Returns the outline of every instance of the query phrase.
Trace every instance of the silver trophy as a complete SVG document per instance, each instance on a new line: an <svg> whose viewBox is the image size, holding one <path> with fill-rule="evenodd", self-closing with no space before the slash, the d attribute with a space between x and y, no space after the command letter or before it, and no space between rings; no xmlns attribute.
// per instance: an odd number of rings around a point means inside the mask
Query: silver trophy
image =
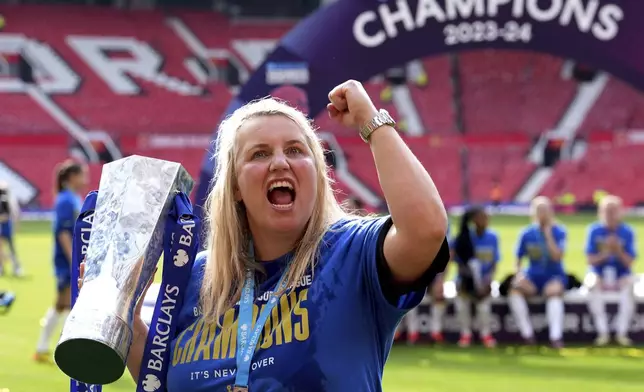
<svg viewBox="0 0 644 392"><path fill-rule="evenodd" d="M72 379L89 384L108 384L119 379L123 374L132 338L133 313L136 303L153 274L162 253L166 218L178 190L190 194L194 181L179 163L139 156L132 156L104 165L102 172L90 240L87 248L85 273L82 289L64 327L54 355L58 367Z"/></svg>

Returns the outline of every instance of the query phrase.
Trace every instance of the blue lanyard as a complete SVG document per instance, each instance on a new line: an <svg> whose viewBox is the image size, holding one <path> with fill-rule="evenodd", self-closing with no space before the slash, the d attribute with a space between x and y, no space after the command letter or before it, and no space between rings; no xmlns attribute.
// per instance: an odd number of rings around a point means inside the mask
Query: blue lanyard
<svg viewBox="0 0 644 392"><path fill-rule="evenodd" d="M87 196L83 204L79 215L76 220L73 232L72 264L71 267L71 306L73 307L78 296L79 291L77 282L80 274L80 265L86 255L88 248L98 193L92 190ZM70 392L102 392L102 386L82 383L72 379L70 381Z"/></svg>
<svg viewBox="0 0 644 392"><path fill-rule="evenodd" d="M145 346L136 391L140 392L157 391L162 392L167 390L167 375L170 359L170 343L175 335L179 313L182 307L185 293L199 246L199 219L194 213L188 197L183 193L178 193L175 197L174 202L166 221L163 245L163 270L162 279Z"/></svg>
<svg viewBox="0 0 644 392"><path fill-rule="evenodd" d="M253 271L247 270L244 284L241 295L239 309L237 341L237 352L236 361L237 369L235 381L235 387L247 390L248 386L251 364L251 362L264 326L272 310L276 306L280 296L286 288L286 270L282 275L267 303L263 307L254 325L253 324L253 307L255 295L255 281ZM250 249L251 258L254 258L254 251L252 243Z"/></svg>

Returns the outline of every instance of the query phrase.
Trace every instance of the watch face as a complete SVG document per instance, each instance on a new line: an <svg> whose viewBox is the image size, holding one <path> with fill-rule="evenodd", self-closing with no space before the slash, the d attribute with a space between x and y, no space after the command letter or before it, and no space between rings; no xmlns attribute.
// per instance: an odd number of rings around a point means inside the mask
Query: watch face
<svg viewBox="0 0 644 392"><path fill-rule="evenodd" d="M380 119L382 122L383 123L387 123L394 122L394 121L390 114L385 109L381 109L380 114Z"/></svg>

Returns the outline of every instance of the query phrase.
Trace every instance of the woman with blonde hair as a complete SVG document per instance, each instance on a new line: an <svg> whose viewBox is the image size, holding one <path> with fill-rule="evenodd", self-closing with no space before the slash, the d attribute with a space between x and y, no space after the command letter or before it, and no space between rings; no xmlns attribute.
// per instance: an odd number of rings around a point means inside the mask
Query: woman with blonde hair
<svg viewBox="0 0 644 392"><path fill-rule="evenodd" d="M603 346L610 342L610 334L604 294L608 292L619 292L618 311L616 318L616 342L624 347L633 344L628 335L629 329L635 308L635 300L633 290L634 281L632 271L632 266L636 258L635 234L633 228L623 221L623 203L620 197L612 195L607 195L600 200L598 208L598 221L589 226L585 250L589 267L588 275L586 281L590 289L588 297L588 308L593 317L594 324L597 331L596 345Z"/></svg>
<svg viewBox="0 0 644 392"><path fill-rule="evenodd" d="M351 216L340 208L330 184L320 142L306 117L299 111L273 99L262 99L241 107L222 123L218 134L214 180L207 202L208 248L197 257L177 322L177 334L169 339L170 361L166 379L166 391L380 391L383 368L389 352L395 328L406 311L420 303L429 280L443 269L449 258L446 238L447 217L442 202L430 176L396 132L393 121L384 111L378 112L360 82L347 81L329 92L328 115L346 127L355 128L371 149L391 216L379 218ZM147 365L141 363L148 329L137 313L127 367L136 380Z"/></svg>
<svg viewBox="0 0 644 392"><path fill-rule="evenodd" d="M516 250L516 274L508 299L509 305L522 337L528 343L534 343L533 328L530 321L526 297L541 296L546 296L546 317L548 322L550 342L553 348L561 348L563 344L564 305L563 298L568 282L568 277L565 271L563 263L567 235L564 226L556 222L551 202L547 197L539 196L532 200L530 208L532 223L522 231L519 237ZM520 267L525 256L530 261L526 270Z"/></svg>

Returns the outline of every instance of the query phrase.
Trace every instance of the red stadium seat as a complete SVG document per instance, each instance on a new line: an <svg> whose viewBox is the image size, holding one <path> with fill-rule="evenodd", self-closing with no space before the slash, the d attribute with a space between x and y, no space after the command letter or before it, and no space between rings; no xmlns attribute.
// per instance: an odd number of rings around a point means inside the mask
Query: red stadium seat
<svg viewBox="0 0 644 392"><path fill-rule="evenodd" d="M66 146L41 144L37 145L4 145L0 144L0 159L6 163L10 168L18 172L39 190L38 200L41 206L50 209L53 205L55 177L54 168L56 165L69 157L69 153Z"/></svg>
<svg viewBox="0 0 644 392"><path fill-rule="evenodd" d="M103 130L115 136L123 134L138 133L203 132L211 132L216 126L231 97L230 93L223 84L212 83L207 85L208 93L204 95L187 95L180 88L182 82L196 88L201 86L185 65L185 61L195 56L166 23L166 15L160 11L130 11L126 12L104 7L44 6L8 7L2 12L6 20L10 20L5 29L9 33L20 33L49 45L68 67L81 78L76 92L52 94L54 101L83 127L88 130ZM126 39L151 49L161 57L161 66L157 75L143 76L129 72L127 77L139 87L141 93L132 95L116 91L107 84L100 72L89 65L72 46L70 36L110 39L116 41ZM212 35L222 35L230 41L231 35L226 35L227 27L214 23L208 25ZM13 127L20 131L34 127L28 115L22 122ZM111 58L132 58L129 52L109 52L104 54ZM40 22L47 19L46 25Z"/></svg>
<svg viewBox="0 0 644 392"><path fill-rule="evenodd" d="M636 90L617 79L611 78L606 85L604 90L587 116L581 127L581 134L586 135L596 130L613 129L617 130L628 129L644 129L644 94Z"/></svg>
<svg viewBox="0 0 644 392"><path fill-rule="evenodd" d="M516 194L535 169L535 164L526 160L527 146L507 145L468 146L468 165L470 200L475 203L485 203L490 201L490 195L496 182L500 185L502 202L511 202Z"/></svg>
<svg viewBox="0 0 644 392"><path fill-rule="evenodd" d="M440 192L445 204L455 204L462 202L462 172L460 162L459 146L455 144L450 144L438 146L431 146L426 136L419 138L406 138L408 145L422 163L429 171ZM358 137L339 137L338 140L343 150L349 166L349 170L360 180L374 191L382 195L380 188L376 169L373 163L373 158L370 148Z"/></svg>
<svg viewBox="0 0 644 392"><path fill-rule="evenodd" d="M455 132L456 116L454 105L454 96L450 71L449 56L440 56L440 57L424 59L422 63L428 78L427 86L421 87L409 82L409 88L415 104L424 126L429 133L436 134L449 134Z"/></svg>
<svg viewBox="0 0 644 392"><path fill-rule="evenodd" d="M65 131L55 120L27 95L19 93L0 93L0 135L34 133L34 134L49 133L59 133Z"/></svg>
<svg viewBox="0 0 644 392"><path fill-rule="evenodd" d="M592 203L594 191L602 190L622 197L626 205L632 205L639 202L644 202L644 184L639 181L633 181L644 165L644 145L638 145L616 146L599 144L590 146L585 154L580 160L562 162L557 165L553 174L540 193L547 196L554 198L568 192L574 194L577 202L584 203Z"/></svg>
<svg viewBox="0 0 644 392"><path fill-rule="evenodd" d="M508 132L525 132L535 136L553 128L560 119L575 93L575 82L563 80L560 76L563 61L550 56L526 52L485 50L481 51L466 52L459 55L462 95L463 120L465 131L471 133Z"/></svg>

